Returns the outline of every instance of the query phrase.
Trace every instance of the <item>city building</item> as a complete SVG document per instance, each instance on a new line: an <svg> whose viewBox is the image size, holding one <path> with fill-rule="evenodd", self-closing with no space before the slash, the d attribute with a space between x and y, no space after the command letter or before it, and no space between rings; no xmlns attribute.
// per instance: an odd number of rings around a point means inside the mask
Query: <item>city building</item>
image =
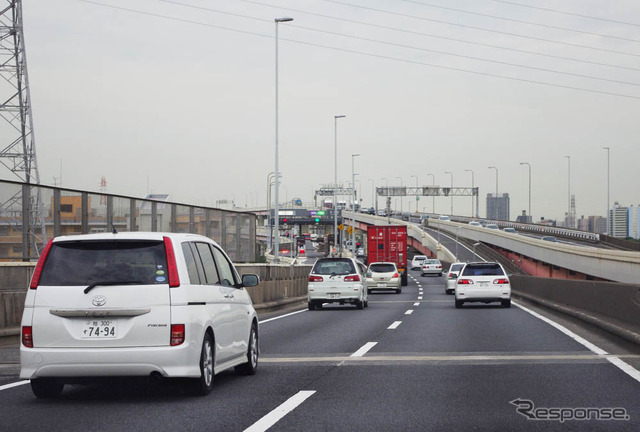
<svg viewBox="0 0 640 432"><path fill-rule="evenodd" d="M493 220L502 220L506 221L510 220L510 199L508 193L504 193L500 196L496 196L495 194L489 193L487 195L487 199L486 203L487 213L486 218Z"/></svg>
<svg viewBox="0 0 640 432"><path fill-rule="evenodd" d="M533 223L532 216L526 214L526 210L523 210L521 215L516 218L516 222L521 223Z"/></svg>
<svg viewBox="0 0 640 432"><path fill-rule="evenodd" d="M629 223L630 217L629 213L629 208L620 206L617 201L615 202L613 208L609 210L609 232L612 237L625 238L629 237Z"/></svg>

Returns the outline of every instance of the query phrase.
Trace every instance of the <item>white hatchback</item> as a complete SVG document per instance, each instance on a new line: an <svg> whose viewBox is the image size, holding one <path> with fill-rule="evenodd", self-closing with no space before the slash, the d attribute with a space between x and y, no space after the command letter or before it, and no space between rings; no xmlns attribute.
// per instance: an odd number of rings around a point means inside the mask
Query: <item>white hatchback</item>
<svg viewBox="0 0 640 432"><path fill-rule="evenodd" d="M412 260L411 263L411 269L413 270L420 269L423 263L427 258L425 255L415 255Z"/></svg>
<svg viewBox="0 0 640 432"><path fill-rule="evenodd" d="M308 278L308 310L322 309L324 303L354 304L360 310L368 306L368 297L366 277L366 267L360 262L352 258L323 258L316 261Z"/></svg>
<svg viewBox="0 0 640 432"><path fill-rule="evenodd" d="M465 263L455 262L457 263L452 263L448 271L447 275L447 279L445 287L445 294L453 294L457 283L457 279L459 275L460 270L464 267Z"/></svg>
<svg viewBox="0 0 640 432"><path fill-rule="evenodd" d="M240 374L255 374L258 363L258 319L246 287L258 285L257 275L244 275L240 278L229 258L213 240L199 235L130 232L125 233L82 235L55 238L47 244L36 267L27 293L22 321L20 354L21 364L20 379L30 379L33 392L38 397L55 397L62 392L64 384L78 379L111 376L192 377L193 390L202 395L211 392L214 374L234 366Z"/></svg>
<svg viewBox="0 0 640 432"><path fill-rule="evenodd" d="M496 302L500 302L502 307L509 308L511 304L511 290L510 281L502 266L496 262L473 262L465 264L458 277L455 289L455 307L460 308L466 302L481 302L485 303Z"/></svg>

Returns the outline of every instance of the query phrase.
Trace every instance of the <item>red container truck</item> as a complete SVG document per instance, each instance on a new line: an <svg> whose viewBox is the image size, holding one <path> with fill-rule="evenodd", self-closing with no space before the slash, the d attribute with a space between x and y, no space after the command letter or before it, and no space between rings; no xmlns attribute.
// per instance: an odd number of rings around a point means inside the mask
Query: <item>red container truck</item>
<svg viewBox="0 0 640 432"><path fill-rule="evenodd" d="M407 227L403 225L386 225L382 226L369 226L367 232L367 263L380 262L394 262L396 265L401 275L402 286L407 286L408 279L407 264Z"/></svg>

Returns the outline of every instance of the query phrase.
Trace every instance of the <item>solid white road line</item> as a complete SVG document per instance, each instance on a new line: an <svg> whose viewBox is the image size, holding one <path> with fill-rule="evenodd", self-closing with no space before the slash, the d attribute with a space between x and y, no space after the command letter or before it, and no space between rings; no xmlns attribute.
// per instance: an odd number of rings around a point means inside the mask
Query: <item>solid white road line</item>
<svg viewBox="0 0 640 432"><path fill-rule="evenodd" d="M304 309L302 310L293 312L283 315L268 319L259 321L260 324L266 323L272 321L290 316L304 312L308 311L308 309Z"/></svg>
<svg viewBox="0 0 640 432"><path fill-rule="evenodd" d="M9 384L8 384L1 386L0 387L0 391L6 390L11 388L23 385L30 383L30 380L23 380L25 381L20 381Z"/></svg>
<svg viewBox="0 0 640 432"><path fill-rule="evenodd" d="M609 356L609 353L590 342L563 326L517 303L512 301L513 304L526 312L547 323L584 346L591 351L599 355L605 356L608 361L639 382L640 382L640 371L639 371L617 357L613 357Z"/></svg>
<svg viewBox="0 0 640 432"><path fill-rule="evenodd" d="M403 322L401 321L397 321L395 322L388 327L388 329L395 329Z"/></svg>
<svg viewBox="0 0 640 432"><path fill-rule="evenodd" d="M263 432L267 430L308 398L316 392L314 391L301 391L293 396L245 430L245 432Z"/></svg>
<svg viewBox="0 0 640 432"><path fill-rule="evenodd" d="M407 310L405 313L405 315L411 315L413 312L413 310Z"/></svg>
<svg viewBox="0 0 640 432"><path fill-rule="evenodd" d="M364 345L361 348L351 355L351 357L361 357L377 344L377 342L369 342Z"/></svg>

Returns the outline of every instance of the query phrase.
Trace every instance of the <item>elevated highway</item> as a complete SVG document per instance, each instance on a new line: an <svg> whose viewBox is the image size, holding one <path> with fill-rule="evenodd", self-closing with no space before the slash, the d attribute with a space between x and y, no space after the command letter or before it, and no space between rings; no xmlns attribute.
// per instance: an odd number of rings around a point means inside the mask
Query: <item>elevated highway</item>
<svg viewBox="0 0 640 432"><path fill-rule="evenodd" d="M636 285L640 276L640 252L615 250L544 241L536 238L493 230L457 222L436 220L429 228L442 230L466 239L488 245L501 253L530 275L557 278L611 281ZM396 219L351 212L344 212L345 219L354 219L358 228L366 230L368 225L404 224L408 226L408 235L412 238L411 245L422 251L426 248L439 258L448 261L455 261L455 255L449 250L445 248L432 236L416 224Z"/></svg>

